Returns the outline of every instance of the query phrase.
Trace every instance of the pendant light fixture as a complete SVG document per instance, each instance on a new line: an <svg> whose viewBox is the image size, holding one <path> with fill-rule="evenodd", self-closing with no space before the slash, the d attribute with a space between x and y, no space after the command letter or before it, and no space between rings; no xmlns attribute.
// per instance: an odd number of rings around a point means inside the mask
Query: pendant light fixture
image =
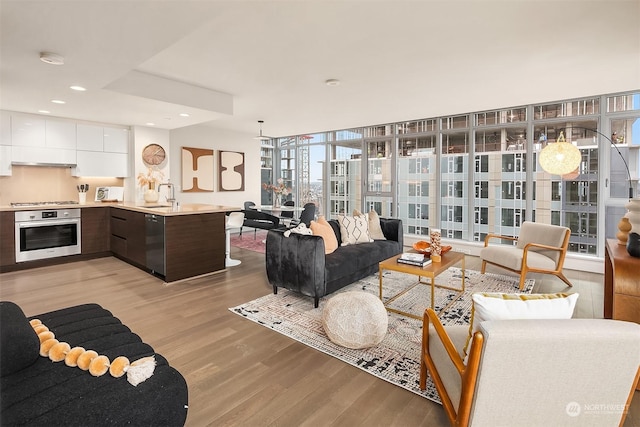
<svg viewBox="0 0 640 427"><path fill-rule="evenodd" d="M540 164L543 170L551 174L558 175L563 175L572 173L579 167L581 160L581 154L578 148L571 143L566 141L563 131L555 143L548 143L546 147L540 152Z"/></svg>
<svg viewBox="0 0 640 427"><path fill-rule="evenodd" d="M259 120L258 122L260 127L259 135L253 138L258 140L265 141L270 140L271 138L267 136L264 136L262 130L262 125L264 122L263 120Z"/></svg>

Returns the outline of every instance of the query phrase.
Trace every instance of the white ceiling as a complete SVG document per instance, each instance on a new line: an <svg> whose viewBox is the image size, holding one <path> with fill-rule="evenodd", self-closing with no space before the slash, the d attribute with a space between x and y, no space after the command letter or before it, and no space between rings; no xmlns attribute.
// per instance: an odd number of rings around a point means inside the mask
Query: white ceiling
<svg viewBox="0 0 640 427"><path fill-rule="evenodd" d="M640 89L640 0L556 0L340 1L186 1L100 0L64 1L1 0L0 109L35 113L44 108L54 116L125 125L155 123L158 128L172 129L199 123L257 135L257 120L264 120L264 135L280 136L376 124ZM38 60L40 51L56 52L66 58L63 66L48 65ZM323 84L329 78L339 79L342 85L331 87ZM80 85L89 89L82 93L69 90L69 85ZM50 99L65 99L65 105L51 104Z"/></svg>

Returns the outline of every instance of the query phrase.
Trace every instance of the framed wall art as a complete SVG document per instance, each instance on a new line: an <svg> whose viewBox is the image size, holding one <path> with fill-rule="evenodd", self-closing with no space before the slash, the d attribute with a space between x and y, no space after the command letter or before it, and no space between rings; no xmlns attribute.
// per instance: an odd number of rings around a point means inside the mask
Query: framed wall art
<svg viewBox="0 0 640 427"><path fill-rule="evenodd" d="M186 147L182 147L181 153L182 163L182 192L214 192L214 151L209 149Z"/></svg>
<svg viewBox="0 0 640 427"><path fill-rule="evenodd" d="M219 161L218 168L218 175L219 191L244 191L244 177L245 173L244 160L244 153L228 151L218 151L218 157Z"/></svg>

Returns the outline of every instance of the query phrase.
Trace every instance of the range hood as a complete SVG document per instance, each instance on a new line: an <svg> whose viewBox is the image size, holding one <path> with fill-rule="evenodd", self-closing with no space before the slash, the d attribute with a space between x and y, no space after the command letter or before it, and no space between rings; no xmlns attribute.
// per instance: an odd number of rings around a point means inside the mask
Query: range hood
<svg viewBox="0 0 640 427"><path fill-rule="evenodd" d="M30 166L49 167L72 168L76 167L77 165L76 164L64 163L55 163L33 162L21 162L13 161L12 160L11 165L18 166Z"/></svg>

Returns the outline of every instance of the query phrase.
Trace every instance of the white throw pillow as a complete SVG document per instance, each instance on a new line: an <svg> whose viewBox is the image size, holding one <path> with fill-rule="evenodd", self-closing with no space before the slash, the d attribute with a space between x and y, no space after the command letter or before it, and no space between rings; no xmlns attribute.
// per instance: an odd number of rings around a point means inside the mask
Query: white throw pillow
<svg viewBox="0 0 640 427"><path fill-rule="evenodd" d="M471 319L467 341L464 350L464 363L466 364L473 334L479 329L479 324L484 321L491 320L536 319L571 319L579 294L567 294L563 293L547 294L514 294L492 293L473 293L472 298L472 306Z"/></svg>
<svg viewBox="0 0 640 427"><path fill-rule="evenodd" d="M369 234L369 230L368 219L366 215L352 216L344 216L340 215L337 219L339 224L342 242L342 245L365 243L374 241Z"/></svg>
<svg viewBox="0 0 640 427"><path fill-rule="evenodd" d="M372 209L368 214L369 229L370 237L376 240L386 240L380 224L380 219L378 213Z"/></svg>

